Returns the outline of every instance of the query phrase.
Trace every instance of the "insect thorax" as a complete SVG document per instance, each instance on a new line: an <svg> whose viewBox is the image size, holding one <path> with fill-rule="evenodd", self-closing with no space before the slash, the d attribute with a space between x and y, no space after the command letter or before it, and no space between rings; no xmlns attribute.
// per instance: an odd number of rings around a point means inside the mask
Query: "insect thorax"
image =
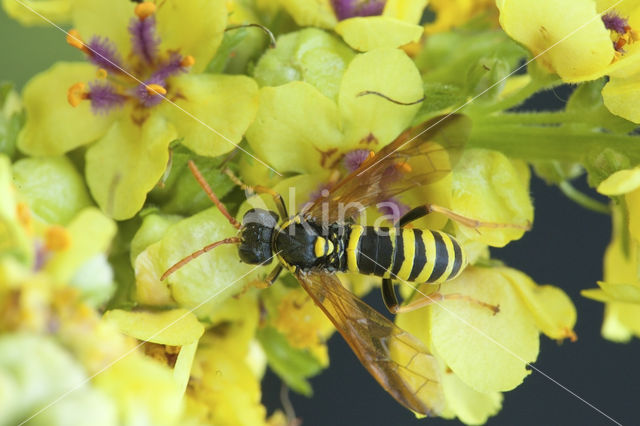
<svg viewBox="0 0 640 426"><path fill-rule="evenodd" d="M288 269L307 271L316 268L331 272L342 271L346 270L346 254L344 248L348 238L349 226L335 223L324 227L312 221L307 221L297 216L281 224L274 237L273 251L278 254L279 259Z"/></svg>

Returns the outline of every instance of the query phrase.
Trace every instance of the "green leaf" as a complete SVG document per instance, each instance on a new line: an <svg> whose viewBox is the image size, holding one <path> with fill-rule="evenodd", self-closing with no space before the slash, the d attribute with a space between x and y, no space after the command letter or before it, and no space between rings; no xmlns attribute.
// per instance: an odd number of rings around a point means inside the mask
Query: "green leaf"
<svg viewBox="0 0 640 426"><path fill-rule="evenodd" d="M419 110L414 118L413 123L415 125L425 122L439 113L455 105L462 104L466 99L463 89L459 86L452 84L445 84L438 82L434 82L426 81L423 85L425 100L422 102Z"/></svg>
<svg viewBox="0 0 640 426"><path fill-rule="evenodd" d="M585 163L585 167L588 173L588 182L590 186L597 187L603 181L615 172L631 167L632 162L628 154L620 149L604 148L598 152L595 152L587 156ZM637 158L633 163L638 164Z"/></svg>
<svg viewBox="0 0 640 426"><path fill-rule="evenodd" d="M206 68L206 73L221 73L230 61L232 51L242 43L247 37L247 28L240 28L232 31L225 32L221 44L212 60L209 63Z"/></svg>
<svg viewBox="0 0 640 426"><path fill-rule="evenodd" d="M312 395L312 389L310 384L306 379L316 375L323 369L320 362L311 355L308 351L294 348L289 344L285 337L275 329L271 327L266 327L259 330L256 335L265 352L269 365L284 382L292 389L297 392L309 397Z"/></svg>
<svg viewBox="0 0 640 426"><path fill-rule="evenodd" d="M214 158L199 156L182 144L177 144L171 151L171 160L163 187L158 186L152 190L149 196L149 200L161 206L163 213L189 216L212 206L212 203L203 189L198 183L188 167L187 162L192 159L215 194L221 199L235 186L226 174L221 173L220 167L226 158L226 155Z"/></svg>
<svg viewBox="0 0 640 426"><path fill-rule="evenodd" d="M602 127L615 132L626 133L633 131L637 125L611 113L604 105L602 94L602 89L605 83L605 78L600 79L580 84L573 92L568 101L566 107L567 112L579 113L582 121L591 127Z"/></svg>
<svg viewBox="0 0 640 426"><path fill-rule="evenodd" d="M501 61L500 72L504 72L504 68L510 70L514 69L522 58L527 56L527 51L503 33L494 31L472 31L458 30L449 32L430 35L427 40L423 49L415 60L418 67L424 74L425 81L456 85L460 87L467 87L467 79L471 70L484 62ZM486 75L491 73L491 69L487 70L480 65ZM492 52L491 56L487 57L487 52ZM464 49L456 47L464 45Z"/></svg>

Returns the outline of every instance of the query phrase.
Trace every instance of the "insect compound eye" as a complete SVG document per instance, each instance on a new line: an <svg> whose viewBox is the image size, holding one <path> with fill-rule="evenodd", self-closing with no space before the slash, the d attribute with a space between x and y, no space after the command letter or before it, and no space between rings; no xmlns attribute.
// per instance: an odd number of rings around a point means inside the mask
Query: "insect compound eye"
<svg viewBox="0 0 640 426"><path fill-rule="evenodd" d="M246 226L248 224L258 224L269 228L273 228L277 225L278 219L278 215L274 212L262 209L249 209L244 215L242 221L243 226Z"/></svg>

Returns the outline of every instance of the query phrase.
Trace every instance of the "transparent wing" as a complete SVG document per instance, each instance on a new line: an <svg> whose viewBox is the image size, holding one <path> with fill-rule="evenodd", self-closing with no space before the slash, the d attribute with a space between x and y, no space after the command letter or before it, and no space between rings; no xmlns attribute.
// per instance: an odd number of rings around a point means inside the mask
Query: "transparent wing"
<svg viewBox="0 0 640 426"><path fill-rule="evenodd" d="M438 378L438 367L437 362L424 345L412 335L398 327L343 287L338 278L334 275L319 271L310 273L297 272L297 277L302 286L332 322L350 346L360 361L385 390L391 394L398 402L413 411L426 415L438 415L444 407L444 398Z"/></svg>
<svg viewBox="0 0 640 426"><path fill-rule="evenodd" d="M362 209L386 200L414 187L433 183L448 175L460 156L468 138L471 126L471 120L463 114L437 117L402 133L398 138L367 160L356 170L337 183L329 192L328 196L319 198L301 213L306 217L329 223L348 220L357 216ZM349 206L361 205L360 209Z"/></svg>

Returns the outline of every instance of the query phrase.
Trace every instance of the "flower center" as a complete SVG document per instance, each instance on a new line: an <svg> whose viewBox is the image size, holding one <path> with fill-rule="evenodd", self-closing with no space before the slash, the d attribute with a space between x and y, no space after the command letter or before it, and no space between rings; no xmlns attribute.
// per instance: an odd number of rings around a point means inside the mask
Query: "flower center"
<svg viewBox="0 0 640 426"><path fill-rule="evenodd" d="M385 6L386 0L330 0L338 20L342 20L355 17L377 16L381 15Z"/></svg>
<svg viewBox="0 0 640 426"><path fill-rule="evenodd" d="M137 4L134 11L136 16L132 18L128 27L132 47L128 63L124 62L114 43L106 37L93 36L88 43L84 42L76 30L71 30L67 37L67 43L85 53L89 61L98 67L96 79L87 84L80 82L73 85L69 88L67 97L70 104L75 107L85 100L89 100L94 114L106 113L129 102L142 109L150 108L160 103L171 90L168 81L172 76L188 71L195 61L192 56L183 56L175 51L160 52L160 39L156 32L155 5L152 1ZM135 76L127 70L137 70Z"/></svg>
<svg viewBox="0 0 640 426"><path fill-rule="evenodd" d="M640 39L640 34L628 24L628 19L621 17L615 12L610 12L602 16L602 20L605 26L610 32L613 45L615 52L614 62L618 60L626 53L624 49L625 45L634 43Z"/></svg>

